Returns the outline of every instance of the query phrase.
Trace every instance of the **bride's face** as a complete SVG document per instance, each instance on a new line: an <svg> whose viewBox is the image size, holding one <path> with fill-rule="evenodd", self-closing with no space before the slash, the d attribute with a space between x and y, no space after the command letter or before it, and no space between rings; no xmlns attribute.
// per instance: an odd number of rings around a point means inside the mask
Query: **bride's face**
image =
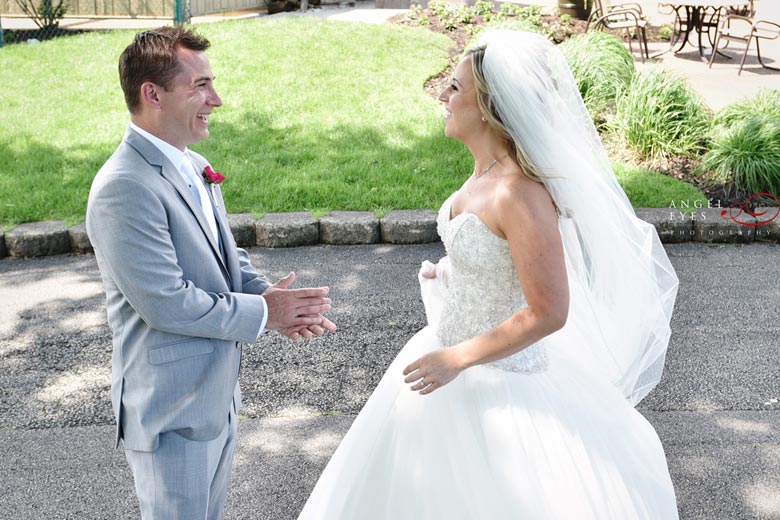
<svg viewBox="0 0 780 520"><path fill-rule="evenodd" d="M444 104L445 112L445 135L463 142L468 142L470 137L483 128L484 123L477 101L477 91L472 71L471 58L467 57L460 62L456 67L449 85L440 93L439 100Z"/></svg>

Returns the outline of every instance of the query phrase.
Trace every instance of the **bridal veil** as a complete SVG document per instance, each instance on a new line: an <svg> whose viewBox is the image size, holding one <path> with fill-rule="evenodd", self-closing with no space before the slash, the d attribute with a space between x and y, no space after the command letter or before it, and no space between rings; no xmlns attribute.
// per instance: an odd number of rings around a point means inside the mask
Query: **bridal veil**
<svg viewBox="0 0 780 520"><path fill-rule="evenodd" d="M670 335L670 322L678 286L678 280L653 226L638 218L616 178L595 127L583 102L573 75L563 55L550 41L538 34L506 30L495 30L484 33L477 44L485 47L482 68L492 102L525 161L543 181L559 210L559 228L564 246L571 301L567 326L548 338L551 354L576 359L578 365L614 383L632 404L637 404L660 380Z"/></svg>

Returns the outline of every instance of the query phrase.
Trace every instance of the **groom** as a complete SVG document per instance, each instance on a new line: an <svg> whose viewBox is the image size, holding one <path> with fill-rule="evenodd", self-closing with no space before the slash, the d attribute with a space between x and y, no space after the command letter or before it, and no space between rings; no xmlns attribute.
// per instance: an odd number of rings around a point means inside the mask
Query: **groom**
<svg viewBox="0 0 780 520"><path fill-rule="evenodd" d="M237 381L243 342L254 343L264 330L279 330L294 339L321 334L336 327L321 315L331 307L327 288L287 289L294 279L294 273L273 285L253 268L245 251L236 246L228 225L219 183L223 178L211 170L206 159L186 147L208 137L209 116L222 102L214 87L214 78L205 51L210 45L205 38L178 26L140 32L119 58L120 81L132 120L121 144L94 178L87 209L87 230L94 248L106 292L108 320L113 334L112 398L117 424L117 447L121 438L133 474L143 519L217 519L222 517L235 447L240 393Z"/></svg>

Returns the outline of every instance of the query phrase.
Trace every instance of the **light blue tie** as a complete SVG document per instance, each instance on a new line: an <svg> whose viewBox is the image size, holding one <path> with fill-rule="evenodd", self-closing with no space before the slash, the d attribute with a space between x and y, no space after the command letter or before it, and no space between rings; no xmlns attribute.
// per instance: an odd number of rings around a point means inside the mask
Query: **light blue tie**
<svg viewBox="0 0 780 520"><path fill-rule="evenodd" d="M189 169L185 164L184 168L188 173L188 183L191 190L196 200L202 209L203 203L198 189L196 184L197 180L193 178L192 172L189 172L190 168Z"/></svg>

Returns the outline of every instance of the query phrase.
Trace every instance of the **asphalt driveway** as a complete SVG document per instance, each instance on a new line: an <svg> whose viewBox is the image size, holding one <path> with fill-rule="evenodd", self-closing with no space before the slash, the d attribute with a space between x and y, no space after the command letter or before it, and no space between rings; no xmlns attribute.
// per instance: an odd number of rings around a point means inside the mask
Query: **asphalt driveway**
<svg viewBox="0 0 780 520"><path fill-rule="evenodd" d="M638 407L656 428L666 449L683 519L780 519L780 370L778 364L780 246L769 244L738 246L689 243L665 246L681 280L664 380ZM251 249L254 264L275 279L295 270L302 285L330 285L335 308L330 315L341 329L325 338L294 343L272 333L245 351L242 379L245 405L227 519L295 519L326 461L397 351L424 323L415 274L421 260L443 256L441 244L409 246L319 246L277 250ZM131 476L121 451L112 450L114 430L109 402L110 336L105 320L104 299L94 256L59 256L25 260L3 259L0 266L0 517L11 519L121 519L138 517Z"/></svg>

